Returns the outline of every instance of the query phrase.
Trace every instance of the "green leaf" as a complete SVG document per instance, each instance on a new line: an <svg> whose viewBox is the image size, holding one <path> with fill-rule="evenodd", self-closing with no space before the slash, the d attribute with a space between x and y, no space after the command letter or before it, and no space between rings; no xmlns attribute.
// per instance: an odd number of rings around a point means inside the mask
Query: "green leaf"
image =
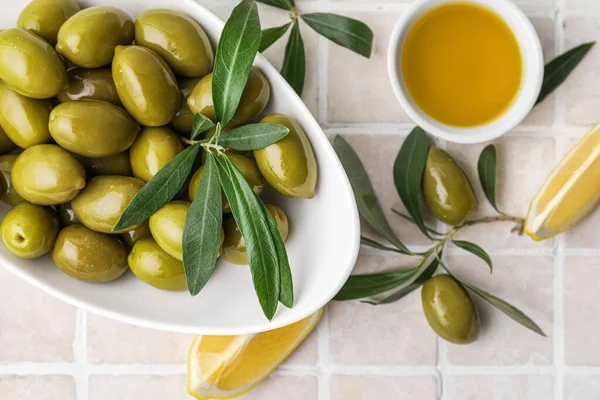
<svg viewBox="0 0 600 400"><path fill-rule="evenodd" d="M387 251L395 252L403 254L407 254L399 250L394 248L388 247L380 243L368 238L361 236L361 244L377 249Z"/></svg>
<svg viewBox="0 0 600 400"><path fill-rule="evenodd" d="M536 102L537 105L541 102L559 86L562 84L569 75L582 60L588 52L595 44L595 42L589 42L576 47L550 61L545 67L543 81L540 93Z"/></svg>
<svg viewBox="0 0 600 400"><path fill-rule="evenodd" d="M233 10L223 29L216 53L212 81L212 91L215 113L217 120L224 128L231 121L238 107L240 99L247 82L250 69L257 54L261 39L261 30L258 10L255 0L243 0Z"/></svg>
<svg viewBox="0 0 600 400"><path fill-rule="evenodd" d="M245 241L248 258L254 286L262 309L266 317L271 321L277 309L280 293L280 278L279 261L276 247L259 199L243 176L227 156L223 154L217 158L217 167L222 188L230 204L232 213Z"/></svg>
<svg viewBox="0 0 600 400"><path fill-rule="evenodd" d="M189 291L192 296L197 295L207 283L214 270L219 253L220 240L222 221L222 210L221 187L217 170L215 157L211 152L207 152L207 157L202 178L188 212L183 234L183 259L185 274Z"/></svg>
<svg viewBox="0 0 600 400"><path fill-rule="evenodd" d="M261 149L267 147L272 144L277 142L287 136L289 129L283 125L266 123L259 123L257 124L250 124L227 131L221 132L219 140L219 145L229 149L241 151L248 151Z"/></svg>
<svg viewBox="0 0 600 400"><path fill-rule="evenodd" d="M317 32L337 44L353 51L365 57L370 58L373 45L373 32L367 25L360 21L339 15L330 13L312 13L300 15L302 19Z"/></svg>
<svg viewBox="0 0 600 400"><path fill-rule="evenodd" d="M281 26L269 28L262 31L261 42L259 47L259 51L261 53L267 49L284 35L287 31L291 24L291 22Z"/></svg>
<svg viewBox="0 0 600 400"><path fill-rule="evenodd" d="M415 223L428 238L431 238L424 223L420 208L420 204L419 200L420 196L422 178L428 155L429 148L427 134L419 127L415 127L405 140L396 158L393 169L394 175L394 183L399 196L407 211Z"/></svg>
<svg viewBox="0 0 600 400"><path fill-rule="evenodd" d="M299 96L301 97L304 85L306 63L304 43L299 28L298 20L295 20L294 24L286 46L283 64L281 71L282 75Z"/></svg>
<svg viewBox="0 0 600 400"><path fill-rule="evenodd" d="M485 195L496 211L498 211L496 200L496 181L497 159L496 149L494 145L490 144L484 148L480 155L478 163L478 171L479 179Z"/></svg>
<svg viewBox="0 0 600 400"><path fill-rule="evenodd" d="M452 243L458 247L475 255L484 261L488 265L490 269L490 274L493 270L493 265L492 261L490 257L485 250L476 244L471 242L459 240L453 240Z"/></svg>
<svg viewBox="0 0 600 400"><path fill-rule="evenodd" d="M147 182L131 201L126 209L113 229L114 231L128 228L144 221L152 215L165 204L171 200L181 189L190 173L200 149L200 144L198 143L189 147L181 152L162 168L158 172L151 180Z"/></svg>
<svg viewBox="0 0 600 400"><path fill-rule="evenodd" d="M190 135L190 139L194 140L200 135L205 132L217 126L207 117L200 113L196 113L193 120L192 130Z"/></svg>
<svg viewBox="0 0 600 400"><path fill-rule="evenodd" d="M339 301L354 300L379 295L395 288L401 284L407 281L417 272L417 267L406 271L359 275L351 275L342 288L332 300Z"/></svg>
<svg viewBox="0 0 600 400"><path fill-rule="evenodd" d="M399 216L404 219L414 224L415 224L415 221L410 216L400 212L392 208L391 211ZM427 231L430 231L428 232L438 235L443 236L445 235L441 233L426 226Z"/></svg>
<svg viewBox="0 0 600 400"><path fill-rule="evenodd" d="M501 311L515 321L527 328L537 333L542 336L546 336L542 329L529 317L515 307L503 300L485 291L467 283L461 280L459 280L464 286L483 299Z"/></svg>
<svg viewBox="0 0 600 400"><path fill-rule="evenodd" d="M292 0L257 0L258 2L272 6L280 8L286 10L291 10L294 5L294 1Z"/></svg>
<svg viewBox="0 0 600 400"><path fill-rule="evenodd" d="M393 231L382 210L367 173L357 154L342 136L336 136L334 140L333 146L343 166L350 181L355 197L360 215L371 227L404 254L410 255L413 254L398 238Z"/></svg>

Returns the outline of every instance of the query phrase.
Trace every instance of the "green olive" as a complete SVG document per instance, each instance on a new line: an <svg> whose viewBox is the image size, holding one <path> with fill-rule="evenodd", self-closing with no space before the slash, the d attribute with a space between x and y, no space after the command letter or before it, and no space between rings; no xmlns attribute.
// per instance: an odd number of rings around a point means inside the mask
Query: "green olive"
<svg viewBox="0 0 600 400"><path fill-rule="evenodd" d="M168 124L180 108L181 99L178 84L171 69L162 58L150 49L135 45L133 46L118 46L115 51L115 55L112 66L113 77L120 99L127 110L141 125L154 127Z"/></svg>
<svg viewBox="0 0 600 400"><path fill-rule="evenodd" d="M110 64L113 59L116 46L132 44L134 37L134 23L130 16L121 9L108 6L98 6L85 9L77 13L64 23L59 30L56 48L58 53L77 66L88 68L96 68Z"/></svg>
<svg viewBox="0 0 600 400"><path fill-rule="evenodd" d="M31 146L48 142L51 138L48 126L50 115L53 105L53 100L47 100L33 99L22 95L12 90L5 83L0 82L0 124L13 143L22 148L27 148Z"/></svg>
<svg viewBox="0 0 600 400"><path fill-rule="evenodd" d="M161 169L178 154L183 150L183 146L177 135L173 131L167 127L148 127L143 129L130 149L130 161L134 176L146 182L150 180Z"/></svg>
<svg viewBox="0 0 600 400"><path fill-rule="evenodd" d="M25 202L17 205L6 214L0 226L0 234L5 245L12 253L22 258L29 259L40 257L51 250L57 237L59 227L58 222L52 211L44 207Z"/></svg>
<svg viewBox="0 0 600 400"><path fill-rule="evenodd" d="M12 142L0 124L0 154L4 154L10 152L14 150L18 147L14 142ZM0 123L1 125L1 116L0 118Z"/></svg>
<svg viewBox="0 0 600 400"><path fill-rule="evenodd" d="M423 196L426 204L433 215L441 221L452 226L460 226L478 209L478 201L467 177L461 168L449 154L438 148L430 148L422 180Z"/></svg>
<svg viewBox="0 0 600 400"><path fill-rule="evenodd" d="M226 218L223 226L225 234L225 238L222 247L222 256L224 260L234 264L244 265L248 264L248 259L246 251L246 245L243 237L233 216L230 216ZM268 204L266 206L269 212L274 219L283 240L285 241L288 235L289 227L287 216L281 208Z"/></svg>
<svg viewBox="0 0 600 400"><path fill-rule="evenodd" d="M178 132L185 135L189 135L192 129L194 116L187 103L187 100L193 89L200 80L201 79L188 79L179 82L180 93L181 97L181 107L170 122L171 127L175 129Z"/></svg>
<svg viewBox="0 0 600 400"><path fill-rule="evenodd" d="M124 230L112 231L122 214L138 191L143 187L144 183L136 178L120 176L97 176L88 182L87 186L80 193L72 202L73 211L78 219L85 226L95 231L103 233L111 233L115 234L122 233L139 226L139 224L133 227Z"/></svg>
<svg viewBox="0 0 600 400"><path fill-rule="evenodd" d="M263 192L264 186L264 180L255 162L244 156L233 153L228 153L229 158L242 174L257 195ZM204 166L202 166L194 173L189 184L188 195L190 200L194 199L199 185L203 175ZM227 213L231 211L229 203L225 195L222 194L223 211Z"/></svg>
<svg viewBox="0 0 600 400"><path fill-rule="evenodd" d="M183 261L183 252L182 248L183 232L190 203L185 201L171 201L165 205L150 217L149 221L151 233L153 237L160 246L164 250L170 255L179 261Z"/></svg>
<svg viewBox="0 0 600 400"><path fill-rule="evenodd" d="M40 99L47 99L55 96L62 91L67 82L67 75L65 66L56 52L48 43L36 35L20 28L12 28L0 32L0 79L18 93L31 98Z"/></svg>
<svg viewBox="0 0 600 400"><path fill-rule="evenodd" d="M242 94L238 108L232 120L227 126L231 128L239 126L251 120L259 115L265 108L270 98L271 89L268 81L264 75L255 67L250 70L248 81ZM200 113L216 122L216 119L212 97L212 72L199 81L188 98L188 106L193 113Z"/></svg>
<svg viewBox="0 0 600 400"><path fill-rule="evenodd" d="M60 147L52 144L41 144L26 149L19 155L14 163L11 175L11 181L18 194L26 200L32 203L42 205L55 205L67 202L76 197L86 184L84 168L72 155Z"/></svg>
<svg viewBox="0 0 600 400"><path fill-rule="evenodd" d="M125 244L128 249L132 249L135 244L140 240L147 237L151 237L151 234L148 220L145 220L136 228L123 233L120 235L121 241Z"/></svg>
<svg viewBox="0 0 600 400"><path fill-rule="evenodd" d="M135 40L136 44L146 47L154 51L166 61L176 74L190 78L200 78L211 72L214 56L210 41L208 37L200 25L190 17L180 12L164 9L153 9L140 14L135 23Z"/></svg>
<svg viewBox="0 0 600 400"><path fill-rule="evenodd" d="M138 241L133 247L128 257L128 263L131 270L139 279L152 286L162 290L177 291L188 289L184 270L183 262L174 258L162 249L153 238L148 237Z"/></svg>
<svg viewBox="0 0 600 400"><path fill-rule="evenodd" d="M63 228L60 232L56 241L52 255L54 262L59 269L71 277L87 282L100 283L112 281L121 276L127 269L127 250L117 237L93 231L81 225L74 225Z"/></svg>
<svg viewBox="0 0 600 400"><path fill-rule="evenodd" d="M88 158L80 156L75 157L83 164L89 177L104 175L112 175L131 176L133 175L129 157L129 153L126 151L114 155L98 158Z"/></svg>
<svg viewBox="0 0 600 400"><path fill-rule="evenodd" d="M71 202L67 202L56 206L56 210L59 222L63 227L82 223L77 219L73 210Z"/></svg>
<svg viewBox="0 0 600 400"><path fill-rule="evenodd" d="M282 194L291 197L314 198L318 172L317 164L312 147L303 129L295 119L281 114L271 114L263 119L260 123L269 123L285 125L289 130L288 135L283 139L263 149L255 150L254 154L259 170L270 185Z"/></svg>
<svg viewBox="0 0 600 400"><path fill-rule="evenodd" d="M60 93L57 98L60 103L76 100L99 100L108 102L121 107L121 103L112 76L112 72L110 68L89 69L75 68L68 71L69 80L65 90Z"/></svg>
<svg viewBox="0 0 600 400"><path fill-rule="evenodd" d="M0 197L0 201L8 205L13 206L25 201L16 191L13 184L12 185L11 174L14 164L19 154L6 154L1 156L0 157L0 173L2 177L2 181L6 187L6 191L5 189Z"/></svg>
<svg viewBox="0 0 600 400"><path fill-rule="evenodd" d="M75 0L33 0L24 8L18 18L17 23L18 27L29 31L39 36L52 45L56 44L59 29L65 21L78 12L81 9Z"/></svg>
<svg viewBox="0 0 600 400"><path fill-rule="evenodd" d="M446 274L433 277L424 284L421 291L423 309L427 320L432 329L442 338L449 342L457 344L466 344L474 342L478 338L480 327L478 313L469 295L463 286L456 279Z"/></svg>
<svg viewBox="0 0 600 400"><path fill-rule="evenodd" d="M63 103L54 108L50 114L49 127L53 139L62 147L74 153L85 157L96 158L110 156L127 150L134 141L140 130L140 126L122 109L108 102L93 100L80 100Z"/></svg>

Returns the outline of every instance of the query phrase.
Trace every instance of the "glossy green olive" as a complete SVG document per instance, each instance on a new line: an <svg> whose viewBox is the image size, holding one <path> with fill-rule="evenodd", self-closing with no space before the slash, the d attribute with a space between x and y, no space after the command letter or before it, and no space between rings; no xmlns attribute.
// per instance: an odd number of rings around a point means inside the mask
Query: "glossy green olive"
<svg viewBox="0 0 600 400"><path fill-rule="evenodd" d="M262 193L264 186L264 180L255 162L244 156L233 153L228 153L228 156L234 164L246 179L256 194ZM188 195L190 200L194 199L203 175L204 167L202 166L194 173L189 184ZM222 194L223 211L227 213L231 211L228 200L224 194Z"/></svg>
<svg viewBox="0 0 600 400"><path fill-rule="evenodd" d="M76 154L86 157L95 158L111 156L127 150L135 140L140 130L139 124L135 121L122 109L108 102L93 100L80 100L63 103L54 108L50 114L49 127L53 139L62 147Z"/></svg>
<svg viewBox="0 0 600 400"><path fill-rule="evenodd" d="M73 210L71 202L67 202L56 206L56 212L60 223L62 227L79 224L82 224L77 218Z"/></svg>
<svg viewBox="0 0 600 400"><path fill-rule="evenodd" d="M430 326L440 337L449 342L457 344L466 344L474 342L479 337L480 325L477 311L469 295L463 286L455 279L449 275L437 275L430 279L423 285L421 294L424 313Z"/></svg>
<svg viewBox="0 0 600 400"><path fill-rule="evenodd" d="M318 172L316 159L311 145L303 129L295 119L281 114L271 114L263 119L260 123L269 123L285 125L289 130L288 135L283 139L263 149L253 151L260 172L270 185L282 194L291 197L314 198Z"/></svg>
<svg viewBox="0 0 600 400"><path fill-rule="evenodd" d="M189 135L192 129L194 116L187 103L187 100L193 89L200 80L201 79L187 79L179 82L179 86L181 98L181 107L170 122L171 127L181 134Z"/></svg>
<svg viewBox="0 0 600 400"><path fill-rule="evenodd" d="M110 175L133 176L132 170L129 157L129 153L126 151L114 155L98 158L88 158L80 156L75 157L83 164L89 177L104 175Z"/></svg>
<svg viewBox="0 0 600 400"><path fill-rule="evenodd" d="M151 233L153 237L163 250L179 261L183 261L183 252L182 248L183 232L188 211L190 206L190 202L182 201L171 201L165 205L150 217L149 221Z"/></svg>
<svg viewBox="0 0 600 400"><path fill-rule="evenodd" d="M75 0L33 0L24 8L18 18L17 23L18 27L29 31L39 36L52 45L56 45L58 32L64 22L79 11L80 7Z"/></svg>
<svg viewBox="0 0 600 400"><path fill-rule="evenodd" d="M145 220L136 228L123 233L120 236L121 241L125 244L128 249L132 249L135 244L140 240L151 236L151 234L148 220Z"/></svg>
<svg viewBox="0 0 600 400"><path fill-rule="evenodd" d="M146 47L154 51L166 61L176 74L190 78L200 78L211 72L214 56L210 40L200 25L190 17L180 12L164 9L153 9L140 14L135 23L135 40L136 44Z"/></svg>
<svg viewBox="0 0 600 400"><path fill-rule="evenodd" d="M12 90L5 84L0 81L0 124L8 137L19 147L26 148L39 144L48 142L51 138L48 126L50 115L53 105L53 100L47 100L33 99L22 95Z"/></svg>
<svg viewBox="0 0 600 400"><path fill-rule="evenodd" d="M461 168L449 154L438 148L430 148L422 181L423 196L426 204L433 215L441 221L452 226L460 226L478 209L478 201L467 177Z"/></svg>
<svg viewBox="0 0 600 400"><path fill-rule="evenodd" d="M18 147L8 136L4 130L1 126L1 116L0 119L0 154L4 154L14 150Z"/></svg>
<svg viewBox="0 0 600 400"><path fill-rule="evenodd" d="M112 66L113 77L120 99L127 110L141 125L154 127L161 126L168 124L180 108L181 99L178 84L171 69L162 58L150 49L138 45L134 46L118 46L115 51L115 55Z"/></svg>
<svg viewBox="0 0 600 400"><path fill-rule="evenodd" d="M60 103L76 100L99 100L108 102L121 107L121 103L112 76L112 69L108 68L91 69L75 68L68 71L68 83L64 91L60 92L57 98Z"/></svg>
<svg viewBox="0 0 600 400"><path fill-rule="evenodd" d="M178 154L183 150L183 146L177 135L173 131L167 127L145 127L141 132L136 140L130 148L130 161L134 176L146 182L150 180L161 169Z"/></svg>
<svg viewBox="0 0 600 400"><path fill-rule="evenodd" d="M246 245L242 235L232 215L226 218L223 226L225 234L225 238L222 247L222 253L221 255L223 259L233 264L244 265L248 264L248 259L246 251ZM269 212L274 219L276 223L283 240L285 241L288 235L289 227L287 216L281 208L268 204L266 206Z"/></svg>
<svg viewBox="0 0 600 400"><path fill-rule="evenodd" d="M47 99L55 96L62 91L67 82L67 74L65 66L56 52L46 41L28 31L18 28L12 28L0 32L0 79L18 93L31 98L40 99Z"/></svg>
<svg viewBox="0 0 600 400"><path fill-rule="evenodd" d="M178 291L187 289L186 279L184 269L183 262L176 259L171 256L160 247L153 238L149 237L140 240L134 245L128 257L128 263L131 270L139 279L152 286L162 290L173 291Z"/></svg>
<svg viewBox="0 0 600 400"><path fill-rule="evenodd" d="M93 231L81 225L72 225L62 229L57 238L52 255L53 261L60 270L72 277L86 282L101 283L113 281L122 275L128 269L127 258L127 250L117 237Z"/></svg>
<svg viewBox="0 0 600 400"><path fill-rule="evenodd" d="M87 186L80 193L72 202L73 211L80 222L87 227L97 232L118 234L134 228L140 224L124 230L112 231L122 214L138 191L143 187L144 183L137 178L120 176L97 176L88 182Z"/></svg>
<svg viewBox="0 0 600 400"><path fill-rule="evenodd" d="M239 126L258 116L263 111L270 99L271 89L268 81L264 75L255 67L250 70L248 81L241 97L238 108L232 120L227 126L231 128ZM212 97L212 72L200 80L188 98L188 106L193 113L200 113L214 121L215 123L216 119Z"/></svg>
<svg viewBox="0 0 600 400"><path fill-rule="evenodd" d="M85 9L79 12L63 24L59 30L56 48L58 53L77 66L88 68L96 68L110 64L113 59L116 46L131 44L134 38L134 23L130 16L122 10L114 7L106 6L97 6Z"/></svg>
<svg viewBox="0 0 600 400"><path fill-rule="evenodd" d="M59 225L57 220L52 211L44 207L25 202L17 205L6 214L0 226L0 234L5 245L12 253L22 258L31 259L39 257L45 254L51 250L55 242L58 233Z"/></svg>
<svg viewBox="0 0 600 400"><path fill-rule="evenodd" d="M2 177L0 180L5 188L0 196L0 201L10 206L14 206L25 201L16 191L13 184L12 185L11 174L14 164L19 154L6 154L1 156L0 157L0 173Z"/></svg>
<svg viewBox="0 0 600 400"><path fill-rule="evenodd" d="M60 147L52 144L41 144L26 149L19 155L14 163L11 175L11 181L18 194L26 200L32 203L42 205L55 205L67 202L76 197L86 184L84 168L72 155Z"/></svg>

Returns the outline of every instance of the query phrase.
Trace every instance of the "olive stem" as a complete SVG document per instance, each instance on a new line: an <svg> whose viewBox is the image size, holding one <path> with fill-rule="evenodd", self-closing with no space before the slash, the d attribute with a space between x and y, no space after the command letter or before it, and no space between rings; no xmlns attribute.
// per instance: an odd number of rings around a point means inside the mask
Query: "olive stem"
<svg viewBox="0 0 600 400"><path fill-rule="evenodd" d="M495 217L486 217L478 219L471 220L466 222L462 225L458 227L459 229L466 226L471 226L479 224L498 222L514 222L516 225L512 231L517 231L519 235L523 235L524 229L525 219L523 218L503 214Z"/></svg>

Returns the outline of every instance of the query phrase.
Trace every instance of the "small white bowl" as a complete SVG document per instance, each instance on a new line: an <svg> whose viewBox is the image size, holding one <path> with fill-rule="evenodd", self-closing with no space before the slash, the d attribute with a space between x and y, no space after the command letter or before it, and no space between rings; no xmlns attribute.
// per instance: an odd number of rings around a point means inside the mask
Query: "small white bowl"
<svg viewBox="0 0 600 400"><path fill-rule="evenodd" d="M534 106L539 94L543 80L544 64L542 50L539 38L531 22L518 7L509 0L418 0L411 7L398 21L391 35L388 51L388 70L393 89L395 94L406 113L420 126L428 132L442 139L458 143L477 143L492 140L501 136L519 124L528 114ZM492 10L504 20L514 33L520 48L523 62L523 74L521 82L521 86L511 107L501 116L487 124L470 128L456 127L444 124L432 118L423 112L412 99L404 83L400 62L400 57L406 37L410 29L418 18L433 8L444 4L457 2L478 4Z"/></svg>

